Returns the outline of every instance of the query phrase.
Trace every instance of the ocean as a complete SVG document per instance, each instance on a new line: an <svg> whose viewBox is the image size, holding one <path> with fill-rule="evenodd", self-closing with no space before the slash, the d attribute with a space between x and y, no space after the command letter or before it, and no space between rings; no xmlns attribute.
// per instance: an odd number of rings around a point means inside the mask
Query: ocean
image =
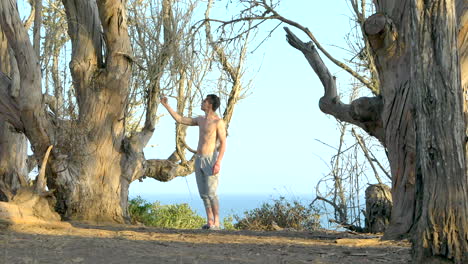
<svg viewBox="0 0 468 264"><path fill-rule="evenodd" d="M221 221L226 217L235 215L242 216L245 212L259 207L264 203L273 203L273 199L278 199L282 196L289 201L299 201L302 205L307 205L311 203L313 199L313 195L301 194L302 195L256 194L219 194L220 212L220 219ZM206 217L203 203L198 194L199 193L173 194L143 194L131 193L129 198L131 199L139 196L149 202L159 201L162 205L187 203L193 211L194 210L199 216Z"/></svg>

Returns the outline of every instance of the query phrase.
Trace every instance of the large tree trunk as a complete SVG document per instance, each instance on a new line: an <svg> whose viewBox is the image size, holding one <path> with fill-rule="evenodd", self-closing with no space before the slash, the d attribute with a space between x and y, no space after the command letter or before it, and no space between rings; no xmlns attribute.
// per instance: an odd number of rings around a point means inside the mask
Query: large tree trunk
<svg viewBox="0 0 468 264"><path fill-rule="evenodd" d="M12 125L4 121L0 121L0 201L10 201L21 186L25 186L27 183L28 168L27 163L27 141L24 134L17 132ZM6 37L0 27L0 71L11 76L15 71L15 63L11 63L11 54ZM18 87L11 84L8 90L4 91L6 95L14 97L18 95Z"/></svg>
<svg viewBox="0 0 468 264"><path fill-rule="evenodd" d="M27 159L27 144L26 137L22 134L14 131L12 126L8 123L4 122L0 122L0 201L11 201L12 198L16 193L20 187L27 185L27 176L28 172Z"/></svg>
<svg viewBox="0 0 468 264"><path fill-rule="evenodd" d="M55 194L57 198L57 211L63 215L65 219L84 220L99 222L114 222L121 223L125 222L129 181L122 176L123 174L121 166L122 160L122 155L118 150L120 142L114 144L108 140L103 142L109 145L88 143L81 146L80 153L75 153L79 156L70 157L67 170L58 174L54 179L49 180L49 186L55 188Z"/></svg>
<svg viewBox="0 0 468 264"><path fill-rule="evenodd" d="M75 122L64 123L55 154L51 160L51 175L48 179L49 186L56 189L58 211L67 219L124 223L126 216L126 206L129 184L131 179L121 167L126 167L122 145L125 139L124 128L124 113L131 72L131 64L126 56L130 56L131 52L125 14L125 3L118 1L98 1L97 6L94 1L82 1L64 0L68 21L75 21L68 24L70 37L72 41L72 61L70 65L79 108L79 119ZM107 56L103 58L102 53L103 45L102 38L106 40ZM107 21L102 24L104 32L101 31L101 21Z"/></svg>
<svg viewBox="0 0 468 264"><path fill-rule="evenodd" d="M368 37L379 74L380 82L380 91L384 104L381 116L385 132L384 146L386 147L392 175L392 194L393 206L390 224L385 234L385 238L397 238L406 237L413 226L414 220L415 198L415 161L416 142L414 120L412 109L412 101L411 85L410 56L409 44L411 40L404 32L410 32L409 16L401 16L401 12L405 11L405 6L386 4L377 8L378 13L370 17L365 24L365 32Z"/></svg>
<svg viewBox="0 0 468 264"><path fill-rule="evenodd" d="M72 59L70 63L74 89L79 112L77 120L69 118L62 120L47 110L45 103L50 95L42 95L42 77L38 56L30 42L27 32L23 26L13 0L0 0L0 23L10 48L12 61L6 61L5 65L18 67L15 73L8 77L9 72L2 68L0 75L0 112L2 119L11 123L16 130L24 132L30 141L37 160L42 160L48 147L53 143L54 147L48 160L47 183L57 199L56 210L67 219L123 223L127 217L128 188L130 182L140 178L144 175L162 180L169 180L178 175L186 175L191 172L191 165L181 166L172 160L157 160L146 162L143 153L143 148L150 138L154 130L155 111L157 91L149 103L151 109L148 124L141 133L136 133L129 138L125 137L124 122L129 90L129 81L132 69L132 53L128 34L125 1L63 0L68 22L68 31L72 44ZM18 97L10 96L9 91L11 87L18 87ZM164 7L166 11L170 8L171 1L164 0ZM169 15L164 20L172 19Z"/></svg>
<svg viewBox="0 0 468 264"><path fill-rule="evenodd" d="M59 150L51 161L51 169L48 179L49 188L54 189L57 200L57 210L67 219L101 222L113 222L124 223L126 215L126 205L130 180L125 178L126 174L123 170L125 153L121 152L123 139L123 122L115 115L109 114L111 108L120 107L118 103L114 105L109 102L118 102L120 99L117 93L113 95L106 88L102 88L103 93L108 93L109 97L102 96L105 100L97 100L90 105L97 114L87 119L87 125L79 125L75 123L63 124L62 129L63 141L58 142Z"/></svg>
<svg viewBox="0 0 468 264"><path fill-rule="evenodd" d="M393 206L391 222L386 232L388 239L406 236L413 232L414 259L417 263L428 261L450 260L459 263L468 262L468 201L467 140L467 119L468 41L468 2L464 0L436 0L432 1L412 0L408 1L374 1L377 13L367 19L364 30L372 50L380 82L380 96L373 98L360 98L348 105L342 104L337 96L336 88L333 78L321 60L314 46L300 41L288 30L288 40L292 46L302 51L321 80L325 88L325 96L319 101L322 111L333 115L339 119L359 126L379 139L387 149L392 173L392 186ZM381 100L382 107L373 107ZM294 22L283 20L287 23L297 26ZM309 33L308 29L300 28Z"/></svg>
<svg viewBox="0 0 468 264"><path fill-rule="evenodd" d="M366 24L366 31L375 54L381 81L381 92L385 102L382 115L386 133L386 145L388 150L393 179L392 193L394 202L391 225L386 233L386 237L393 238L415 231L415 260L419 262L426 258L433 260L436 256L460 262L467 251L467 229L468 213L466 157L466 124L463 115L464 98L460 75L461 66L465 64L466 56L461 56L459 61L457 48L462 48L466 39L457 20L456 1L433 1L426 3L414 1L384 3L376 5L379 13L369 18ZM459 16L466 12L466 2L458 1Z"/></svg>
<svg viewBox="0 0 468 264"><path fill-rule="evenodd" d="M0 218L10 224L21 223L35 223L44 221L48 222L53 221L60 221L60 216L54 211L55 198L50 192L45 192L45 173L47 161L53 146L50 145L41 164L41 169L36 181L33 186L22 186L8 203L0 202Z"/></svg>
<svg viewBox="0 0 468 264"><path fill-rule="evenodd" d="M417 203L416 218L417 227L413 241L413 257L416 262L436 262L438 258L452 260L458 263L468 263L468 179L465 148L467 143L466 126L463 110L464 105L461 84L461 79L457 37L458 30L455 6L455 0L446 1L433 1L429 3L419 3L415 1L411 6L411 37L419 45L412 45L411 69L416 129L417 133L416 142L417 149L416 186Z"/></svg>
<svg viewBox="0 0 468 264"><path fill-rule="evenodd" d="M0 73L0 119L10 122L15 130L23 132L31 142L32 149L37 160L42 160L49 146L54 146L48 160L47 173L47 185L57 198L56 209L65 219L123 223L127 218L128 186L131 182L146 176L162 181L167 181L179 176L184 176L193 172L193 159L185 161L180 147L167 160L145 160L143 149L150 139L155 129L156 113L160 92L159 82L171 58L178 49L175 35L185 31L177 28L172 11L173 0L163 0L161 11L164 43L158 55L154 58L156 66L150 72L154 80L147 94L146 121L141 132L135 132L128 136L125 130L126 110L129 98L129 82L134 61L127 28L126 1L114 0L62 0L67 18L67 23L72 49L70 67L78 112L69 113L64 119L53 102L60 102L60 98L54 98L49 94L42 95L42 79L38 53L33 49L39 45L38 40L33 47L19 17L14 0L0 0L0 23L17 66L17 71L12 76L2 69ZM235 100L239 95L240 85L233 85L225 116L229 121ZM18 97L9 96L8 91L16 83L18 87ZM231 73L237 75L236 80L240 80L240 66ZM178 146L184 140L177 138Z"/></svg>
<svg viewBox="0 0 468 264"><path fill-rule="evenodd" d="M122 151L125 137L123 121L131 71L131 51L127 28L124 2L118 1L85 1L63 0L68 19L69 33L72 40L72 60L70 64L79 111L79 120L59 120L50 116L42 99L41 87L42 77L37 55L29 41L26 30L22 26L17 10L10 0L1 0L0 5L0 22L17 61L20 83L18 98L7 97L4 104L8 119L14 110L14 115L10 118L16 129L24 131L31 142L34 153L41 160L51 141L55 146L49 159L50 166L47 175L48 186L56 192L58 211L65 217L71 219L107 222L124 222L129 183L135 175L135 170L143 170L142 166L129 165L127 161L136 164L142 164L140 160L126 158L129 154ZM13 82L4 77L4 86L0 87L4 92ZM103 57L104 39L106 54L105 61ZM133 152L142 152L141 147Z"/></svg>

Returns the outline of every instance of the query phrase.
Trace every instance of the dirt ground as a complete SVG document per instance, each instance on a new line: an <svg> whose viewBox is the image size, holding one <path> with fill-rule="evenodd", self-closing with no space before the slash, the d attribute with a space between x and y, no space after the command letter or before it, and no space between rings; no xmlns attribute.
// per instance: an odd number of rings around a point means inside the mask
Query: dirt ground
<svg viewBox="0 0 468 264"><path fill-rule="evenodd" d="M354 234L346 232L319 231L313 232L281 231L262 232L248 231L219 231L160 229L138 226L101 226L62 222L53 224L49 223L33 223L9 225L0 223L0 263L16 264L119 263L193 263L201 264L210 263L336 263L408 263L410 259L410 243L399 241L380 241L379 236Z"/></svg>

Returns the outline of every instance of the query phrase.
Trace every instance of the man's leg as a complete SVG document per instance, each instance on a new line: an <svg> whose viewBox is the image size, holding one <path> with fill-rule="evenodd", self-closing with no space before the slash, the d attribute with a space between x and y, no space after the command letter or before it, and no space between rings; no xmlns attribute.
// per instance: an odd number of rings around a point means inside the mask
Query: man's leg
<svg viewBox="0 0 468 264"><path fill-rule="evenodd" d="M211 199L211 205L212 205L211 209L213 217L214 223L215 226L220 227L219 211L219 207L218 198L216 197L215 199Z"/></svg>
<svg viewBox="0 0 468 264"><path fill-rule="evenodd" d="M200 193L204 203L207 216L208 225L213 226L213 225L219 228L220 224L219 217L219 209L218 198L216 194L217 190L218 182L218 175L212 175L214 163L216 158L217 157L213 156L208 158L204 158L201 162L200 171L203 173L200 173L200 181L197 175L197 181Z"/></svg>
<svg viewBox="0 0 468 264"><path fill-rule="evenodd" d="M207 178L202 168L203 158L199 157L197 157L195 161L195 173L197 185L199 192L200 197L203 201L206 212L207 218L207 222L206 226L207 228L212 225L214 224L213 218L213 214L211 208L210 200L208 196L208 187Z"/></svg>
<svg viewBox="0 0 468 264"><path fill-rule="evenodd" d="M212 207L207 207L205 206L206 213L207 217L207 225L210 226L215 225L215 220L213 212Z"/></svg>
<svg viewBox="0 0 468 264"><path fill-rule="evenodd" d="M207 194L202 194L204 195L201 195L202 200L204 204L205 209L207 217L207 225L210 226L214 225L214 217L212 209L212 205L211 204L210 199Z"/></svg>
<svg viewBox="0 0 468 264"><path fill-rule="evenodd" d="M213 217L213 223L216 227L220 227L219 210L219 203L217 193L218 180L218 176L216 175L210 175L212 176L208 176L208 196L211 209L210 212Z"/></svg>

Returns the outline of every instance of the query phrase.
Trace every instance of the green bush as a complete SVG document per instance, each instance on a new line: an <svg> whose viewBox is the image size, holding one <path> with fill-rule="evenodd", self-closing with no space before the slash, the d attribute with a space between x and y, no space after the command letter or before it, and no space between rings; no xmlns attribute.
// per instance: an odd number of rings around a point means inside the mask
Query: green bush
<svg viewBox="0 0 468 264"><path fill-rule="evenodd" d="M237 228L236 229L234 222L233 224L234 219L233 216L230 215L224 218L223 219L223 226L225 230L236 230Z"/></svg>
<svg viewBox="0 0 468 264"><path fill-rule="evenodd" d="M310 205L307 207L296 201L289 202L283 196L278 199L274 199L272 204L268 203L263 203L260 208L256 208L245 212L243 218L237 215L225 217L222 222L225 230L275 230L275 224L281 228L290 228L296 230L315 230L320 228L320 217L317 210ZM139 196L129 201L129 212L132 222L138 222L148 226L163 228L192 229L198 229L205 224L205 219L197 214L186 204L162 205L157 201L151 204Z"/></svg>
<svg viewBox="0 0 468 264"><path fill-rule="evenodd" d="M296 230L315 230L320 228L320 216L317 209L316 209L310 205L306 207L296 200L291 202L287 201L283 196L278 199L274 199L272 204L268 203L263 203L260 208L256 208L245 212L243 217L234 216L237 222L234 226L234 228L244 230L277 230L278 228L288 228Z"/></svg>
<svg viewBox="0 0 468 264"><path fill-rule="evenodd" d="M205 223L205 219L195 213L187 203L170 205L162 205L158 202L150 203L139 196L129 201L129 212L132 222L139 222L147 226L162 228L192 229L198 229Z"/></svg>

